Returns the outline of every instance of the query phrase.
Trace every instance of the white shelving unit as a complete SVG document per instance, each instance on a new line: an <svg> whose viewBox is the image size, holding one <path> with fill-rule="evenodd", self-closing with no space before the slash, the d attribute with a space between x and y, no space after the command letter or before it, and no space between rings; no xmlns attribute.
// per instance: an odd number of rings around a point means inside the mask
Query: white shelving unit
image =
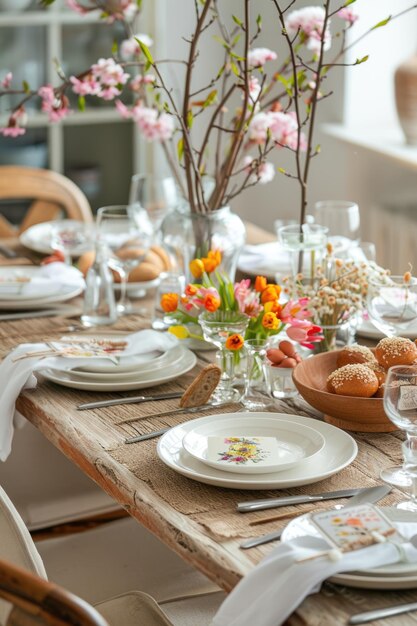
<svg viewBox="0 0 417 626"><path fill-rule="evenodd" d="M114 103L95 102L91 99L84 112L75 111L59 123L49 123L46 116L33 109L28 109L28 130L26 136L14 140L0 137L0 163L17 163L50 168L70 176L85 191L93 208L106 204L126 202L131 174L139 171L140 151L138 134L132 122L123 120L114 107ZM12 70L18 85L24 79L34 88L45 82L57 85L59 80L54 66L53 58L63 63L66 72L70 74L82 71L101 56L110 56L113 37L124 38L123 32L117 32L117 25L112 28L101 20L98 12L79 15L65 7L63 0L58 0L48 8L40 8L37 2L32 2L29 9L20 12L0 10L0 55L2 59L1 70ZM11 105L3 97L0 101L0 123L7 123L7 109Z"/></svg>

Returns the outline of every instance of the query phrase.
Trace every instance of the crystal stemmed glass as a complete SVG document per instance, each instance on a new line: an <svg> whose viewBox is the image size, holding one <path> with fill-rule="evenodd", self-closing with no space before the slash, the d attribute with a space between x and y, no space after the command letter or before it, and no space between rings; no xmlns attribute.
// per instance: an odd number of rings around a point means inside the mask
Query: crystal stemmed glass
<svg viewBox="0 0 417 626"><path fill-rule="evenodd" d="M159 242L160 229L162 222L165 217L177 204L179 199L177 187L173 178L147 174L137 174L132 177L131 182L129 196L129 205L141 207L146 210L153 228L155 241Z"/></svg>
<svg viewBox="0 0 417 626"><path fill-rule="evenodd" d="M396 427L406 432L407 438L402 447L404 459L404 466L390 467L382 470L380 476L387 483L405 487L411 487L411 499L396 505L400 508L417 512L417 365L407 366L398 365L390 368L385 382L384 399L384 409L386 414Z"/></svg>
<svg viewBox="0 0 417 626"><path fill-rule="evenodd" d="M232 335L237 334L243 337L249 322L249 317L241 313L233 311L218 311L213 313L205 312L199 316L199 322L201 326L205 340L215 345L219 349L217 361L220 365L222 372L220 381L210 400L211 404L221 404L225 403L236 402L240 400L241 394L238 390L233 388L234 370L236 356L238 353L226 347L227 339Z"/></svg>
<svg viewBox="0 0 417 626"><path fill-rule="evenodd" d="M313 211L315 222L328 228L329 232L329 237L338 244L338 248L343 252L347 252L354 245L359 244L360 238L360 214L358 205L354 202L337 200L327 200L315 203Z"/></svg>
<svg viewBox="0 0 417 626"><path fill-rule="evenodd" d="M417 319L417 278L412 277L407 281L404 280L404 276L390 276L381 278L370 278L368 282L367 303L367 308L369 316L376 327L384 334L389 337L398 336L408 329L411 323Z"/></svg>
<svg viewBox="0 0 417 626"><path fill-rule="evenodd" d="M109 266L120 275L120 297L117 307L118 312L124 314L132 312L132 306L127 297L127 283L130 272L144 260L152 242L153 230L145 210L139 207L119 205L100 208L97 213L97 228L99 241L105 244L109 252Z"/></svg>

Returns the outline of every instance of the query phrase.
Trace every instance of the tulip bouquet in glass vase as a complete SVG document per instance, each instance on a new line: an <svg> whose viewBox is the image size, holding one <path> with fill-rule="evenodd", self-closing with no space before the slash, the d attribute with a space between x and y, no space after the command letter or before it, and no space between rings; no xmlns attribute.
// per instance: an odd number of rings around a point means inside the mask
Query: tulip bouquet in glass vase
<svg viewBox="0 0 417 626"><path fill-rule="evenodd" d="M57 63L57 85L16 85L11 72L6 69L0 79L0 96L7 95L18 99L7 113L7 121L0 129L2 136L16 137L25 133L26 107L29 100L37 101L51 122L59 122L71 114L75 96L81 111L93 99L101 99L115 106L122 117L133 121L146 141L160 144L183 197L179 214L165 225L165 242L174 251L181 251L184 270L188 272L189 262L206 250L213 248L222 252L222 269L233 279L237 255L244 242L244 227L238 217L230 218L229 205L245 190L257 184L271 182L277 169L269 159L274 150L288 151L294 155L294 171L277 170L282 174L296 180L300 190L299 217L300 229L305 220L309 174L312 160L321 150L314 142L314 129L318 107L331 93L327 80L331 69L348 65L343 62L344 53L373 30L384 26L415 6L381 20L353 40L346 35L355 24L357 16L351 6L356 0L323 0L319 6L300 7L301 2L272 0L270 5L276 20L277 38L282 39L277 51L264 47L262 40L262 14L254 15L254 0L241 0L234 15L227 4L216 0L189 0L189 7L195 16L193 32L185 38L187 54L178 60L174 51L161 60L151 53L153 42L149 35L137 32L138 15L149 0L66 0L70 9L82 15L98 12L106 23L119 25L119 36L106 58L102 58L75 75L65 72L65 60ZM217 42L221 59L213 52L212 74L207 76L207 56L202 53L204 41ZM365 54L350 65L358 65L368 60ZM177 80L173 82L173 64L178 68ZM55 0L43 0L43 5L51 5Z"/></svg>
<svg viewBox="0 0 417 626"><path fill-rule="evenodd" d="M312 349L316 343L323 339L320 327L311 321L313 313L309 308L309 299L305 297L298 299L291 299L284 303L280 303L281 287L276 284L268 283L266 277L258 276L252 288L250 278L233 283L228 276L221 273L218 269L221 264L221 252L210 250L207 257L192 260L191 270L199 281L187 284L183 296L173 293L164 294L161 299L161 308L179 323L169 327L169 331L181 339L192 338L200 338L214 344L218 349L218 361L222 370L221 382L215 394L215 401L221 403L234 401L240 396L233 387L234 369L240 358L240 352L246 342L256 341L263 342L285 330L288 337L303 346ZM193 331L201 327L202 335Z"/></svg>

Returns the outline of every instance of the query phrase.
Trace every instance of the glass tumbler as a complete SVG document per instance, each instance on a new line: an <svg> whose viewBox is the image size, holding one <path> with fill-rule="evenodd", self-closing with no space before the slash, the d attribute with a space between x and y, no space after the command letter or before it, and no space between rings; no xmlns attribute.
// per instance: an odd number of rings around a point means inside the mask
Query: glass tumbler
<svg viewBox="0 0 417 626"><path fill-rule="evenodd" d="M266 354L268 346L268 340L251 339L245 341L244 348L246 352L247 360L247 368L244 394L241 401L245 408L251 411L261 411L270 408L273 403L270 390L270 380L267 374L266 368L268 367Z"/></svg>
<svg viewBox="0 0 417 626"><path fill-rule="evenodd" d="M176 294L180 297L182 295L185 285L185 281L184 276L173 272L165 272L160 275L160 282L156 290L152 326L153 328L159 330L165 330L170 326L178 323L175 319L164 311L161 306L161 300L162 296L168 293L172 293Z"/></svg>

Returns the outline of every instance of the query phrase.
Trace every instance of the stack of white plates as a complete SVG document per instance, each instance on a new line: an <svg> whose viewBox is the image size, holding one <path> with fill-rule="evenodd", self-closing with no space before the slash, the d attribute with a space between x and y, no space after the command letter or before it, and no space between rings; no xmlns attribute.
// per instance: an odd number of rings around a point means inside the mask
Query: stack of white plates
<svg viewBox="0 0 417 626"><path fill-rule="evenodd" d="M403 562L372 569L339 574L331 579L334 582L343 585L360 588L371 589L406 589L417 588L417 564ZM318 532L311 523L308 515L303 515L291 521L284 530L281 539L285 542L297 537L309 535L314 536L318 536ZM416 518L415 513L410 512L388 507L380 508L394 524L403 522L408 523L416 523Z"/></svg>
<svg viewBox="0 0 417 626"><path fill-rule="evenodd" d="M53 281L49 278L42 275L42 268L39 267L17 266L11 267L2 267L0 271L0 310L30 310L48 308L52 305L69 300L79 295L83 290L83 286L81 283L67 284L57 281Z"/></svg>
<svg viewBox="0 0 417 626"><path fill-rule="evenodd" d="M213 415L186 422L171 429L161 438L158 447L158 455L164 463L179 473L197 481L216 486L243 489L274 489L285 488L317 482L339 471L351 463L357 455L357 445L353 438L342 430L320 421L296 415L270 413L240 412ZM261 447L265 446L265 451L271 442L277 441L277 447L272 446L264 461L248 462L231 462L228 454L223 455L222 444L227 451L230 438L250 440L261 438Z"/></svg>
<svg viewBox="0 0 417 626"><path fill-rule="evenodd" d="M153 351L139 357L132 356L120 358L118 363L114 363L109 360L108 364L99 363L92 359L86 360L86 366L71 368L71 360L67 359L69 369L45 369L40 372L47 379L62 386L89 391L101 391L105 392L135 390L155 386L175 379L189 371L195 366L197 359L194 354L180 344L173 347L164 352ZM116 338L120 340L120 334Z"/></svg>
<svg viewBox="0 0 417 626"><path fill-rule="evenodd" d="M35 225L29 228L22 233L19 238L21 244L32 250L42 254L50 254L54 252L52 247L53 229L60 226L67 228L74 226L80 229L85 229L85 233L91 231L92 225L75 220L52 220L54 221L43 222ZM76 257L92 249L91 237L72 251L72 255Z"/></svg>

